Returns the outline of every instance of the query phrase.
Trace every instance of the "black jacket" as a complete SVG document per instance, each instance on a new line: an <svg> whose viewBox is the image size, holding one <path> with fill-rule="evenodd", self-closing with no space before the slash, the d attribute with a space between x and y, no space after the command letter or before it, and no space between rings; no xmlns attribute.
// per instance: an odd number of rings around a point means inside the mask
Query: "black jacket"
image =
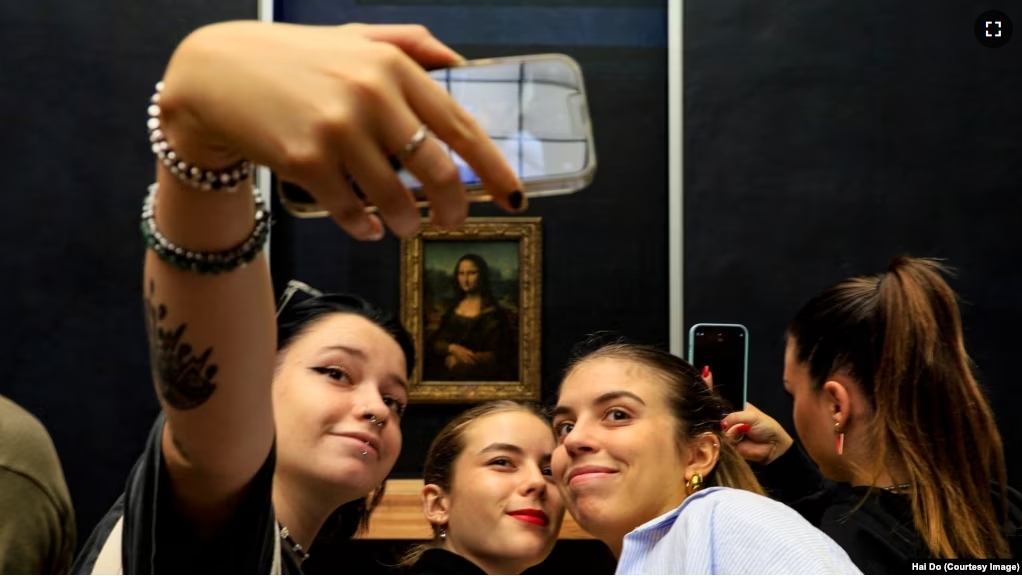
<svg viewBox="0 0 1022 576"><path fill-rule="evenodd" d="M911 561L932 558L923 540L914 528L910 505L905 496L876 489L863 501L869 491L869 487L857 487L824 479L816 467L796 444L771 465L755 467L759 480L774 498L787 503L839 544L864 574L882 574L905 573ZM1022 552L1019 529L1022 524L1022 494L1009 487L1008 494L1009 545L1015 558ZM999 495L995 495L996 507L1000 508Z"/></svg>
<svg viewBox="0 0 1022 576"><path fill-rule="evenodd" d="M426 550L416 563L406 572L413 575L486 575L483 570L467 559L460 555L438 548Z"/></svg>

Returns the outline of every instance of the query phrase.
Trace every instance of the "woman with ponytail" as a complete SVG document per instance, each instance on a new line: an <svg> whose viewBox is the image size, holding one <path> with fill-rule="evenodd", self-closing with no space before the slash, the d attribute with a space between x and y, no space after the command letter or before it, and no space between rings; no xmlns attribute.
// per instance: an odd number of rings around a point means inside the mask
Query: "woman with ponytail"
<svg viewBox="0 0 1022 576"><path fill-rule="evenodd" d="M553 477L563 495L566 506L581 527L607 545L618 560L616 574L842 574L861 573L837 544L788 507L765 497L756 477L730 440L722 437L720 418L726 406L688 362L656 348L617 342L599 345L594 350L581 353L569 367L560 389L552 423L559 442L551 461Z"/></svg>
<svg viewBox="0 0 1022 576"><path fill-rule="evenodd" d="M966 351L956 296L941 275L946 270L934 261L901 257L894 260L884 275L848 279L823 291L804 306L789 325L784 378L785 388L794 400L793 418L798 437L819 473L795 450L789 450L792 440L777 422L752 407L728 415L723 424L733 439L745 434L736 447L745 458L768 466L759 477L769 486L782 477L777 493L846 549L853 561L867 573L903 573L912 559L1010 558L1015 529L1022 514L1020 495L1007 487L1003 447L992 410L974 376ZM812 493L820 487L819 472L826 478L822 491Z"/></svg>

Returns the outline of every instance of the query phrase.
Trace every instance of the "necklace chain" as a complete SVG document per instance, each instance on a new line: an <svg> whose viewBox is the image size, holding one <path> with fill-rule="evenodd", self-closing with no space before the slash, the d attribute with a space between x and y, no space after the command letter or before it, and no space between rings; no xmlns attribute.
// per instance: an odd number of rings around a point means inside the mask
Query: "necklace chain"
<svg viewBox="0 0 1022 576"><path fill-rule="evenodd" d="M309 554L303 549L303 547L292 538L288 529L286 526L281 526L280 532L280 536L290 548L292 553L296 555L299 559L301 563L309 558Z"/></svg>

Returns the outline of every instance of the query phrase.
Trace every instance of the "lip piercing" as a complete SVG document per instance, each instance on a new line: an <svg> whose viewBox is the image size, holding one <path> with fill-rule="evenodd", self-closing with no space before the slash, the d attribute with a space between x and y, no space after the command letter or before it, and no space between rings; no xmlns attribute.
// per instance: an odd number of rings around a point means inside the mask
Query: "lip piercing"
<svg viewBox="0 0 1022 576"><path fill-rule="evenodd" d="M363 450L361 454L364 457L368 455L368 451L367 450ZM366 441L364 442L366 446L370 446L370 442L368 441Z"/></svg>

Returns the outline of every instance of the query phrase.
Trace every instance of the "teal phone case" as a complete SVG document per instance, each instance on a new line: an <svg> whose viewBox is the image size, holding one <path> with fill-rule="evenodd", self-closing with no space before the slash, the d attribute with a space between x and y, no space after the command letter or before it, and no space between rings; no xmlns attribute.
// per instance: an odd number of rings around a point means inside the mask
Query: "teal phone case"
<svg viewBox="0 0 1022 576"><path fill-rule="evenodd" d="M698 328L712 328L717 327L736 328L740 328L744 334L745 347L744 354L744 370L742 388L742 395L743 409L747 399L748 377L749 355L749 331L744 325L738 324L708 324L702 323L693 325L689 330L688 347L688 353L687 355L689 363L693 363L695 333Z"/></svg>

